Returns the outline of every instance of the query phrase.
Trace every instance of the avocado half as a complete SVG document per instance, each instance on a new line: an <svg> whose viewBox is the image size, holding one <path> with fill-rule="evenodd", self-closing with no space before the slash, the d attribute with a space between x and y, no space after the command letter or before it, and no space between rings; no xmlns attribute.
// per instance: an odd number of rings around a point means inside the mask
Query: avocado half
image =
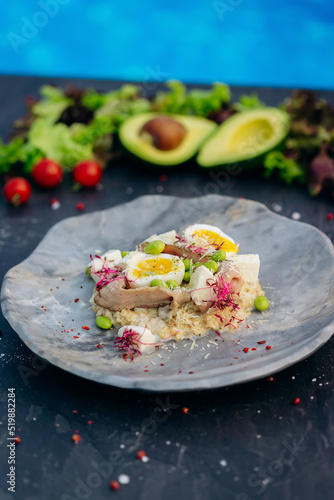
<svg viewBox="0 0 334 500"><path fill-rule="evenodd" d="M203 167L216 167L238 163L246 168L251 168L259 164L263 156L273 149L278 148L288 134L290 126L290 120L288 114L276 108L268 107L264 107L237 113L226 120L203 146L199 152L197 159L198 164Z"/></svg>
<svg viewBox="0 0 334 500"><path fill-rule="evenodd" d="M215 123L204 118L180 115L153 113L144 113L129 118L124 121L119 130L119 137L121 142L125 148L138 157L147 162L158 165L170 166L180 164L188 160L194 156L206 140L218 127ZM161 150L157 148L143 137L140 132L145 124L149 121L162 116L170 118L178 122L185 127L186 131L185 137L179 145L173 149L167 150Z"/></svg>

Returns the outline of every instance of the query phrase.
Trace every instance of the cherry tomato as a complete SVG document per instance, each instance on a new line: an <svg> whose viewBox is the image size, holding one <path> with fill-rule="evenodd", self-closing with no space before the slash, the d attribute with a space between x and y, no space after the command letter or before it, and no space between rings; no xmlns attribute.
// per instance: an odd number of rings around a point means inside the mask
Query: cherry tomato
<svg viewBox="0 0 334 500"><path fill-rule="evenodd" d="M19 177L15 177L10 180L5 184L3 193L5 198L11 203L16 206L18 206L26 202L30 198L31 194L31 187L29 182L25 178Z"/></svg>
<svg viewBox="0 0 334 500"><path fill-rule="evenodd" d="M93 187L101 181L102 175L102 169L99 164L95 161L91 160L83 161L76 166L73 171L73 177L75 182L85 187Z"/></svg>
<svg viewBox="0 0 334 500"><path fill-rule="evenodd" d="M53 188L59 185L62 180L63 176L63 172L59 164L55 161L48 158L44 158L36 163L32 171L32 177L35 182L40 186L46 188Z"/></svg>

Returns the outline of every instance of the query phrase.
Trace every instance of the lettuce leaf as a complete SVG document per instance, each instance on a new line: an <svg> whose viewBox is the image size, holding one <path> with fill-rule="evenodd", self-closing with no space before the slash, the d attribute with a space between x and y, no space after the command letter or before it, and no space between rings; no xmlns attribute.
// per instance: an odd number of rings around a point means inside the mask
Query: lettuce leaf
<svg viewBox="0 0 334 500"><path fill-rule="evenodd" d="M75 142L71 135L71 129L64 124L60 123L54 125L42 118L37 118L33 123L28 134L28 143L31 148L39 150L45 156L53 159L59 163L65 169L70 169L74 167L76 163L93 157L92 144L80 144Z"/></svg>
<svg viewBox="0 0 334 500"><path fill-rule="evenodd" d="M243 94L239 97L239 101L235 104L236 109L239 111L244 111L244 110L260 108L265 106L265 104L260 101L257 95L258 94L252 93L254 94L248 95Z"/></svg>
<svg viewBox="0 0 334 500"><path fill-rule="evenodd" d="M71 134L72 138L76 143L84 145L91 143L95 143L99 139L115 131L115 126L113 123L113 119L107 116L98 116L93 119L93 121L87 125L76 123L71 126Z"/></svg>
<svg viewBox="0 0 334 500"><path fill-rule="evenodd" d="M287 184L291 185L294 180L302 182L306 182L306 177L304 169L294 160L285 156L281 151L270 151L266 156L264 162L265 171L264 175L268 177L272 176L275 171L278 172L279 178Z"/></svg>
<svg viewBox="0 0 334 500"><path fill-rule="evenodd" d="M24 146L24 141L21 137L17 137L7 144L3 143L2 139L0 137L0 173L4 174L10 171L11 167L21 159L23 144Z"/></svg>
<svg viewBox="0 0 334 500"><path fill-rule="evenodd" d="M154 109L161 112L199 116L206 117L212 112L221 109L223 104L230 101L231 96L229 87L223 83L217 82L212 85L212 89L209 90L195 89L187 91L185 85L179 81L174 80L166 83L167 87L171 90L167 92L158 92L153 105Z"/></svg>
<svg viewBox="0 0 334 500"><path fill-rule="evenodd" d="M42 99L32 106L32 111L35 116L39 117L43 117L47 119L52 123L55 123L60 117L63 111L74 102L72 99L65 97L63 91L60 89L49 85L45 85L41 87L40 92L42 96Z"/></svg>

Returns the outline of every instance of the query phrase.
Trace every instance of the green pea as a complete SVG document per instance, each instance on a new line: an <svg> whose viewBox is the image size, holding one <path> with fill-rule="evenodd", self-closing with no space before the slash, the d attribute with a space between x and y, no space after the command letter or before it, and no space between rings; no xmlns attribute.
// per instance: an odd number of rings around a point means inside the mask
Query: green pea
<svg viewBox="0 0 334 500"><path fill-rule="evenodd" d="M159 279L153 279L150 284L151 287L161 286L167 288L168 288L166 284L163 280Z"/></svg>
<svg viewBox="0 0 334 500"><path fill-rule="evenodd" d="M87 276L90 276L91 275L90 266L87 266L86 268L86 272L85 270Z"/></svg>
<svg viewBox="0 0 334 500"><path fill-rule="evenodd" d="M269 302L267 298L264 296L260 296L255 299L254 304L255 308L259 311L263 311L267 310L269 306Z"/></svg>
<svg viewBox="0 0 334 500"><path fill-rule="evenodd" d="M174 280L170 280L166 282L166 284L168 287L168 289L169 287L172 291L173 289L178 287L178 283Z"/></svg>
<svg viewBox="0 0 334 500"><path fill-rule="evenodd" d="M110 319L106 317L102 316L98 316L96 319L96 324L99 328L104 329L106 330L111 328L112 327L112 323Z"/></svg>
<svg viewBox="0 0 334 500"><path fill-rule="evenodd" d="M148 254L155 255L161 254L165 247L165 245L162 241L158 240L156 240L148 243L145 248L145 252Z"/></svg>
<svg viewBox="0 0 334 500"><path fill-rule="evenodd" d="M122 259L123 258L130 253L127 251L122 251L121 254Z"/></svg>
<svg viewBox="0 0 334 500"><path fill-rule="evenodd" d="M216 262L218 262L222 261L226 259L226 252L223 250L217 250L211 257L212 260Z"/></svg>
<svg viewBox="0 0 334 500"><path fill-rule="evenodd" d="M218 264L214 260L210 260L206 262L203 265L208 268L211 272L215 273L218 269Z"/></svg>
<svg viewBox="0 0 334 500"><path fill-rule="evenodd" d="M191 264L191 260L186 258L187 259L183 259L183 263L185 267L185 271L189 271L190 269Z"/></svg>
<svg viewBox="0 0 334 500"><path fill-rule="evenodd" d="M190 272L188 271L186 271L183 278L184 281L189 282L190 280Z"/></svg>

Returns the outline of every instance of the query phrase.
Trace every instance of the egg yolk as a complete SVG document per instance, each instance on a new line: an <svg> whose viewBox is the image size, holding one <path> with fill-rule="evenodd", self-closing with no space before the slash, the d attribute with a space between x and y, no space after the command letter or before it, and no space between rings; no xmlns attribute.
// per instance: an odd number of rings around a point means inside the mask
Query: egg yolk
<svg viewBox="0 0 334 500"><path fill-rule="evenodd" d="M132 275L136 278L153 275L163 275L168 273L172 271L173 267L173 261L171 260L159 257L159 258L140 261L136 266L136 268L132 271Z"/></svg>
<svg viewBox="0 0 334 500"><path fill-rule="evenodd" d="M227 252L238 252L238 247L234 243L227 239L212 231L205 229L198 229L193 232L193 236L201 240L205 240L207 245L213 246L217 249L221 249Z"/></svg>

